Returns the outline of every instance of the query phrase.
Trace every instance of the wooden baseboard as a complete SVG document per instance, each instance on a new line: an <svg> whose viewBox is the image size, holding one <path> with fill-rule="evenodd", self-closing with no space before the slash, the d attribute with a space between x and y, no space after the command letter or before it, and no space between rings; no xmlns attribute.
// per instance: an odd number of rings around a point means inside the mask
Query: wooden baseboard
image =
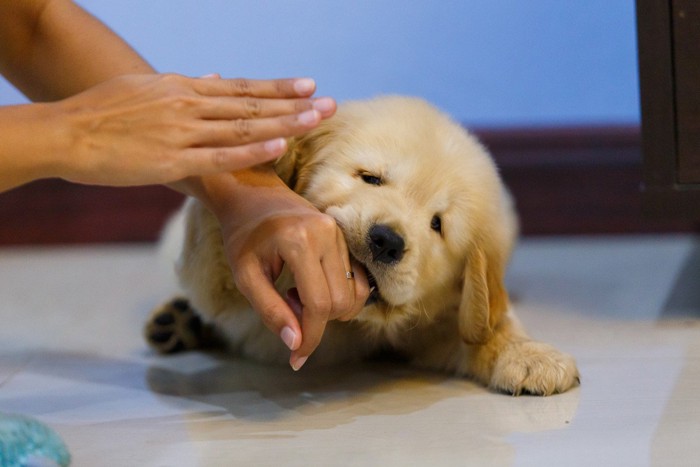
<svg viewBox="0 0 700 467"><path fill-rule="evenodd" d="M501 169L502 176L512 192L516 201L524 235L634 234L685 232L696 232L698 225L693 222L649 216L643 213L641 188L642 176L641 134L638 126L603 126L595 127L531 128L500 130L475 130L481 139L491 151Z"/></svg>
<svg viewBox="0 0 700 467"><path fill-rule="evenodd" d="M642 213L640 188L642 169L639 128L618 127L491 129L476 129L477 134L494 155L505 181L515 197L524 235L559 235L682 232L694 232L697 226L693 223L645 218ZM76 185L56 180L46 180L36 182L0 195L0 245L123 242L150 242L156 239L166 219L182 202L182 196L164 187L112 188Z"/></svg>
<svg viewBox="0 0 700 467"><path fill-rule="evenodd" d="M96 187L72 184L58 180L41 180L0 195L0 244L8 245L31 244L62 244L118 242L148 242L156 240L166 219L182 202L183 196L167 188L160 186L125 188Z"/></svg>

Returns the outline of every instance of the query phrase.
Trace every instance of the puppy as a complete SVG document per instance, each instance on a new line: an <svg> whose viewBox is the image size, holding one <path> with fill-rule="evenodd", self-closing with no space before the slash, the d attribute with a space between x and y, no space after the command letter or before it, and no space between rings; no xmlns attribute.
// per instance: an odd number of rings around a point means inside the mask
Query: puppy
<svg viewBox="0 0 700 467"><path fill-rule="evenodd" d="M374 290L360 314L349 322L329 321L324 337L311 360L326 365L360 359L387 348L402 354L417 366L467 376L496 390L514 394L525 393L547 395L568 390L580 382L575 360L550 346L530 339L511 311L504 283L505 269L517 235L517 221L510 198L487 151L467 131L421 99L401 97L388 97L342 104L335 115L308 134L291 141L288 153L279 160L275 169L285 182L319 209L335 218L344 234L350 254L365 266ZM287 362L289 350L266 327L235 287L225 256L219 226L211 213L195 200L188 200L181 214L182 222L169 230L184 229L184 241L177 271L186 299L176 299L155 310L146 326L146 338L155 349L164 352L201 346L212 335L221 336L230 346L246 356L265 362ZM289 274L283 274L276 285L282 293L293 286Z"/></svg>

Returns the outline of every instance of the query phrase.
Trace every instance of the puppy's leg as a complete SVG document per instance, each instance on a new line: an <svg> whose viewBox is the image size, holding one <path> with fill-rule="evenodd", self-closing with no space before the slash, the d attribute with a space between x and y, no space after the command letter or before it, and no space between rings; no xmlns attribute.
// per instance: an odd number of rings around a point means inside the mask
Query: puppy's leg
<svg viewBox="0 0 700 467"><path fill-rule="evenodd" d="M579 373L573 358L549 345L530 339L512 314L508 313L497 326L490 340L484 344L476 345L465 343L456 331L457 323L447 320L434 334L421 336L421 344L413 349L414 363L420 366L438 370L453 371L460 375L467 376L495 390L515 395L526 393L536 395L548 395L564 392L579 384Z"/></svg>
<svg viewBox="0 0 700 467"><path fill-rule="evenodd" d="M214 331L210 325L204 324L190 305L187 299L178 297L171 300L154 309L144 327L144 336L150 347L160 353L165 354L213 346L218 342Z"/></svg>
<svg viewBox="0 0 700 467"><path fill-rule="evenodd" d="M549 395L566 391L580 383L580 376L574 358L559 351L550 345L532 340L527 336L510 312L498 326L492 339L484 345L472 346L461 369L464 373L469 374L493 389L516 395L524 393L536 395Z"/></svg>

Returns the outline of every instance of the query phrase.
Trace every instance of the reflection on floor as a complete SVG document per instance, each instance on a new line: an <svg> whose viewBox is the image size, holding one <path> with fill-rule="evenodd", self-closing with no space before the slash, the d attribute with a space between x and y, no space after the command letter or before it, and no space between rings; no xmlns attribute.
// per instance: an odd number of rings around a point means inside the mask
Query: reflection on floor
<svg viewBox="0 0 700 467"><path fill-rule="evenodd" d="M0 250L0 411L34 416L57 430L69 446L76 466L348 465L631 465L696 465L700 453L700 325L700 251L691 237L660 237L528 239L520 245L507 278L519 315L533 335L576 356L582 375L582 386L565 394L544 398L503 396L467 381L384 362L324 370L305 368L297 374L286 368L271 368L227 356L195 353L166 358L152 355L141 341L141 324L148 310L172 291L151 247L112 247Z"/></svg>

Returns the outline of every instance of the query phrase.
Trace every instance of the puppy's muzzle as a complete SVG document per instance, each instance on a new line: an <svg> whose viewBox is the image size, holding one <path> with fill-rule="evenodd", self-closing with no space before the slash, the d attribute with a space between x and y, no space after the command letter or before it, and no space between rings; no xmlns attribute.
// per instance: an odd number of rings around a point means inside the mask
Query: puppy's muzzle
<svg viewBox="0 0 700 467"><path fill-rule="evenodd" d="M398 263L403 257L405 249L405 243L403 237L396 232L389 226L382 224L375 224L370 229L368 233L368 245L373 257L373 261L388 264Z"/></svg>

